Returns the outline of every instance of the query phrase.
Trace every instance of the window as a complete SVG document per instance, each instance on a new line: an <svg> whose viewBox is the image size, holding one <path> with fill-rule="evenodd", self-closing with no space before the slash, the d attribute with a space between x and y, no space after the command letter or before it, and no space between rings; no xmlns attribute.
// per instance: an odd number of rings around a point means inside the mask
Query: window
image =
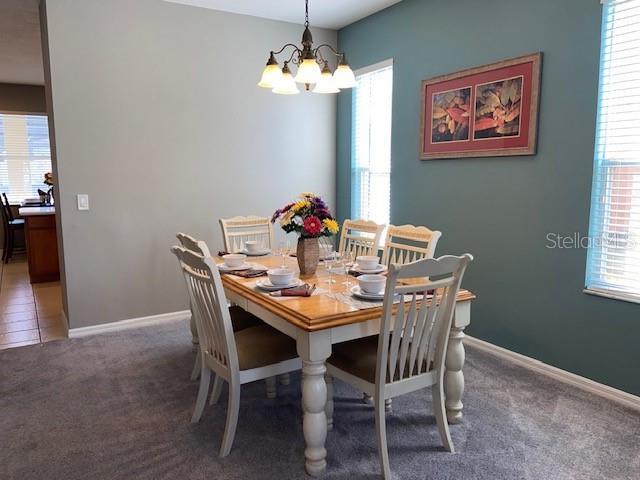
<svg viewBox="0 0 640 480"><path fill-rule="evenodd" d="M590 231L586 281L586 292L640 302L640 0L609 0L604 4L603 13L598 111L591 207Z"/></svg>
<svg viewBox="0 0 640 480"><path fill-rule="evenodd" d="M47 186L43 184L44 173L51 171L51 160L47 116L0 114L0 192L6 193L9 201L18 203L26 198L38 196L37 189L48 190Z"/></svg>
<svg viewBox="0 0 640 480"><path fill-rule="evenodd" d="M392 92L393 76L392 61L389 60L355 72L357 84L353 91L352 134L352 153L351 212L352 218L371 220L381 224L388 224L390 220L390 196Z"/></svg>

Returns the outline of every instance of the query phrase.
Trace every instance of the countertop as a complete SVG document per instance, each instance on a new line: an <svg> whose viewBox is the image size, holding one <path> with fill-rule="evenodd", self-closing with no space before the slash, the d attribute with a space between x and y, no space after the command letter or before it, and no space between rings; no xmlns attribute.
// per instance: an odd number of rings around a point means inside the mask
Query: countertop
<svg viewBox="0 0 640 480"><path fill-rule="evenodd" d="M46 206L44 207L40 206L35 207L19 207L19 215L24 217L26 216L49 215L55 215L55 206Z"/></svg>

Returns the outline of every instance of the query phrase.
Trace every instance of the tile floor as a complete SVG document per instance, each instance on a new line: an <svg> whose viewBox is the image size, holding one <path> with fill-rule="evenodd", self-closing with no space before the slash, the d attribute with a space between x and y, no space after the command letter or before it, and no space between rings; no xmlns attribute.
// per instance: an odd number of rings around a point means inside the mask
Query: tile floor
<svg viewBox="0 0 640 480"><path fill-rule="evenodd" d="M0 349L9 348L40 343L67 338L68 330L65 319L62 313L62 303L60 283L54 282L30 284L26 257L17 255L13 258L9 264L0 263Z"/></svg>

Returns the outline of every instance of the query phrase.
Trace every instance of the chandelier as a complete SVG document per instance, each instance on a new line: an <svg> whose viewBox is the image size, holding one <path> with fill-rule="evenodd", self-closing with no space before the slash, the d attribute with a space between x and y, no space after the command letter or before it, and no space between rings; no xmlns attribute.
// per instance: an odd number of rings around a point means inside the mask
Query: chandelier
<svg viewBox="0 0 640 480"><path fill-rule="evenodd" d="M300 92L296 83L304 84L307 91L314 85L312 91L316 93L338 93L341 89L354 87L356 83L354 74L347 62L345 54L337 51L331 45L323 44L313 48L312 34L309 29L308 0L305 0L305 29L302 36L302 49L291 43L285 44L279 51L271 51L258 86L271 89L275 94L296 94ZM335 72L331 71L328 61L323 57L321 49L337 57L337 66ZM291 53L281 69L275 57L282 53L292 47ZM294 78L289 64L297 65L297 72Z"/></svg>

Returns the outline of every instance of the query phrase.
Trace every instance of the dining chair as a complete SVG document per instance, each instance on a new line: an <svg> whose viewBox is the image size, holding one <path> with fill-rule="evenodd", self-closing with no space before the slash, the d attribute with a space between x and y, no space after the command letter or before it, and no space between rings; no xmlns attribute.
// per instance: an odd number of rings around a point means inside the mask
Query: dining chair
<svg viewBox="0 0 640 480"><path fill-rule="evenodd" d="M261 320L237 306L231 306L229 309L231 317L233 330L238 331L253 326L257 326L263 324ZM182 247L206 258L211 258L211 253L206 243L182 232L178 232L176 236ZM192 342L196 348L196 357L192 371L191 380L195 380L199 377L201 368L201 358L199 346L197 347L199 340L195 317L196 312L190 303L191 316L190 323L190 327L192 335ZM271 385L268 386L267 396L271 398L275 396L275 391L272 391Z"/></svg>
<svg viewBox="0 0 640 480"><path fill-rule="evenodd" d="M252 216L238 216L225 219L220 219L220 224L224 241L224 247L227 252L232 253L237 253L245 248L245 242L250 240L258 242L259 248L273 250L273 232L272 225L268 217Z"/></svg>
<svg viewBox="0 0 640 480"><path fill-rule="evenodd" d="M180 261L192 304L198 313L195 317L202 363L198 396L191 422L195 423L199 421L203 412L208 394L211 374L215 373L212 398L216 404L221 393L223 379L229 385L229 396L225 429L219 454L222 458L229 454L234 440L238 419L240 400L240 387L244 384L301 369L301 361L297 354L295 340L265 324L248 328L234 332L229 308L218 269L211 257L204 257L182 247L175 246L170 249Z"/></svg>
<svg viewBox="0 0 640 480"><path fill-rule="evenodd" d="M14 218L11 206L4 191L0 197L0 212L2 216L4 237L3 242L3 249L2 260L5 264L9 262L13 255L15 247L15 240L17 232L24 231L24 219L18 219Z"/></svg>
<svg viewBox="0 0 640 480"><path fill-rule="evenodd" d="M373 256L377 255L380 242L380 238L385 226L386 225L380 225L372 221L347 219L343 222L338 251L341 255L346 253L352 255L354 260L358 256Z"/></svg>
<svg viewBox="0 0 640 480"><path fill-rule="evenodd" d="M393 263L398 264L404 264L425 258L433 258L438 240L441 236L441 231L433 231L425 227L420 226L406 225L399 226L389 225L387 229L381 264L388 266ZM373 398L369 395L363 392L363 402L369 404L373 404ZM392 407L392 400L388 399L385 404L387 412L390 412Z"/></svg>
<svg viewBox="0 0 640 480"><path fill-rule="evenodd" d="M382 264L389 265L393 263L398 264L404 264L425 258L433 258L438 241L442 234L438 231L431 230L423 226L404 225L400 226L389 225L387 230L385 242L383 249Z"/></svg>
<svg viewBox="0 0 640 480"><path fill-rule="evenodd" d="M384 402L388 399L428 387L432 390L432 406L442 443L447 451L454 452L445 411L443 385L445 356L457 294L467 265L473 258L469 253L461 256L444 256L437 259L424 259L404 265L391 264L387 277L380 334L334 345L331 357L327 361L327 375L340 379L373 396L374 400L376 433L381 466L384 478L391 479L387 445ZM434 295L428 300L429 293Z"/></svg>

